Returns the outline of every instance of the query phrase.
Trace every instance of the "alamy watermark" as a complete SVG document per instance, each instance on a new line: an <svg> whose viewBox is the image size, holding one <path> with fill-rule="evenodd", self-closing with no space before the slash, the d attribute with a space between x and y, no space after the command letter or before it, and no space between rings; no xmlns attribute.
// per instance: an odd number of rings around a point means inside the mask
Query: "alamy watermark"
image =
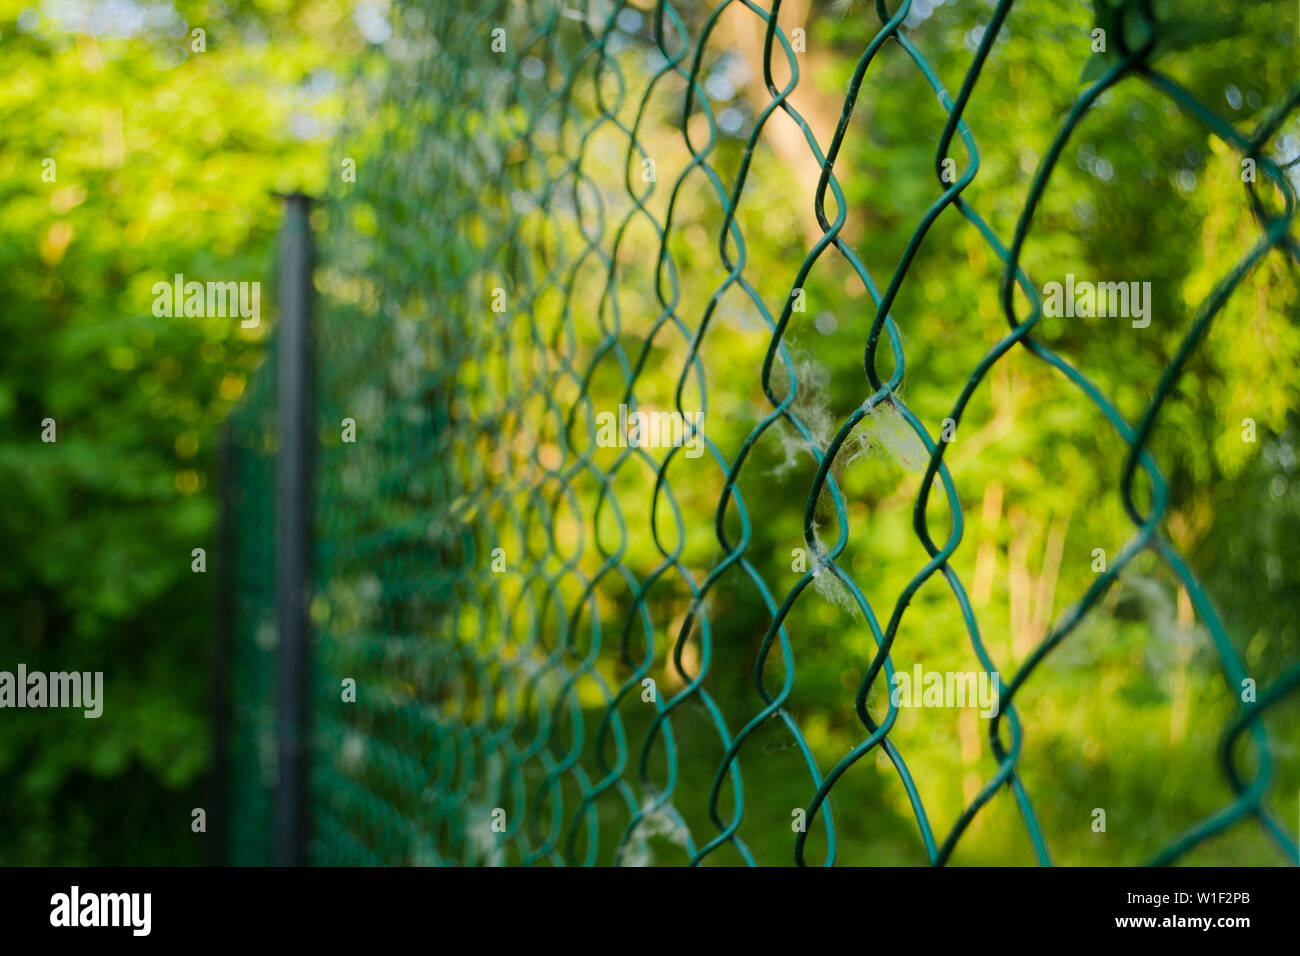
<svg viewBox="0 0 1300 956"><path fill-rule="evenodd" d="M52 672L28 671L25 664L19 663L16 672L0 671L0 708L69 708L84 709L84 718L99 718L103 709L103 672Z"/></svg>
<svg viewBox="0 0 1300 956"><path fill-rule="evenodd" d="M260 323L260 282L236 281L203 283L196 281L186 282L183 274L176 274L172 282L160 281L153 284L152 291L154 296L153 315L157 317L188 317L211 318L240 317L242 328L254 328Z"/></svg>
<svg viewBox="0 0 1300 956"><path fill-rule="evenodd" d="M129 927L135 937L148 936L151 931L151 892L105 893L81 892L79 886L73 885L68 893L57 893L51 896L50 925L54 927Z"/></svg>
<svg viewBox="0 0 1300 956"><path fill-rule="evenodd" d="M1044 314L1050 317L1068 317L1131 318L1133 328L1145 328L1150 325L1151 285L1150 281L1112 282L1094 283L1090 281L1076 282L1074 274L1069 273L1064 284L1055 281L1046 283L1043 288Z"/></svg>
<svg viewBox="0 0 1300 956"><path fill-rule="evenodd" d="M910 675L902 670L892 676L891 703L897 707L981 707L981 717L992 717L998 715L1000 700L998 672L983 672L925 671L918 662Z"/></svg>
<svg viewBox="0 0 1300 956"><path fill-rule="evenodd" d="M702 456L704 448L702 432L703 412L685 413L656 411L650 412L634 411L630 413L626 404L620 404L617 416L612 411L603 411L597 414L597 446L602 447L683 447L685 456L693 459Z"/></svg>

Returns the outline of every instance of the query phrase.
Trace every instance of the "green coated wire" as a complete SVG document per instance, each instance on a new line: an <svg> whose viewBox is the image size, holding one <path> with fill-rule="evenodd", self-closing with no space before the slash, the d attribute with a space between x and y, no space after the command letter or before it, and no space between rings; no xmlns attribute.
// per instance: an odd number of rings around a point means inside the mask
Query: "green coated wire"
<svg viewBox="0 0 1300 956"><path fill-rule="evenodd" d="M1262 149L1300 105L1300 84L1246 136L1150 63L1162 30L1149 0L1134 5L1145 39L1136 49L1117 36L1118 56L1070 105L1037 167L1007 243L964 194L980 174L980 150L965 116L1015 0L997 0L954 98L905 29L913 2L873 2L876 31L858 57L825 149L790 99L803 77L792 40L780 26L781 0L722 0L703 13L660 0L647 12L622 1L495 0L481 5L405 2L394 9L420 17L369 127L377 129L376 178L359 197L332 203L324 266L348 278L324 296L318 393L322 421L332 424L362 403L378 407L365 425L379 436L367 457L324 447L316 492L318 592L324 599L314 697L318 746L312 785L315 863L554 864L634 862L648 835L670 835L690 863L757 860L740 833L748 809L741 760L766 725L779 725L806 772L806 826L792 832L792 861L805 865L809 827L819 824L827 867L840 853L831 801L847 770L878 749L904 790L928 862L945 865L982 809L1005 787L1015 802L1036 861L1052 863L1047 837L1019 768L1028 728L1013 705L1020 691L1145 551L1179 580L1208 631L1233 698L1247 671L1210 597L1161 528L1171 493L1148 446L1162 409L1230 296L1274 250L1298 260L1292 180ZM963 542L964 512L944 451L902 397L908 369L896 303L935 223L958 218L999 261L1006 332L971 370L947 417L958 425L987 374L1016 348L1059 374L1127 446L1118 491L1133 537L999 688L1002 705L988 725L988 746L998 766L945 832L937 829L893 732L900 712L892 697L881 720L868 711L868 697L894 682L893 649L914 596L936 575L956 602L971 649L987 673L999 672L952 558ZM1262 234L1198 308L1134 425L1097 385L1035 337L1043 302L1021 261L1060 158L1103 93L1128 82L1146 84L1236 152L1254 158L1283 207L1270 213L1252 183L1247 196ZM767 405L731 457L701 427L702 459L721 483L713 514L717 556L703 576L686 563L687 513L670 477L681 447L658 459L633 444L602 468L596 457L596 381L616 370L621 403L637 411L652 380L671 387L674 410L686 416L689 394L708 412L709 382L701 348L726 298L743 295L769 339L757 381ZM934 163L939 193L921 215L886 283L877 281L843 235L850 207L835 169L879 53L900 51L945 110ZM840 562L850 541L848 502L832 467L855 431L878 407L893 410L928 453L913 510L913 531L928 557L882 615ZM864 383L856 405L823 448L797 403L803 383L789 343L797 295L831 249L866 289L874 312L862 342ZM841 584L875 643L853 697L857 743L826 769L791 707L798 656L790 615L821 574ZM780 311L770 310L754 283L740 212L760 138L776 118L794 123L820 176L811 203L820 234L796 266ZM1298 663L1232 714L1217 755L1234 800L1191 827L1150 861L1166 865L1246 817L1254 818L1288 862L1297 858L1296 838L1265 806L1276 771L1262 717L1300 688ZM818 466L803 505L802 534L812 565L782 594L747 552L769 503L741 493L741 475L762 438L788 427L806 443ZM241 586L237 673L249 692L237 729L235 794L247 825L235 838L250 862L270 840L256 742L270 727L268 656L254 638L274 602L269 575L249 572ZM763 24L763 89L733 174L721 175L720 128L703 81L709 44L724 15L755 17ZM753 636L752 705L735 730L710 687L732 635L709 610L716 588L740 575L753 590L767 623ZM687 297L673 245L697 191L716 204L719 279L700 302ZM235 422L244 482L270 482L266 437L274 431L270 362ZM685 727L717 752L703 809L711 832L693 833L679 807ZM672 182L636 181L664 124L655 99L680 86L682 101L671 121L690 159ZM634 230L648 229L659 249L636 290L654 313L644 334L630 335L623 316ZM242 553L264 574L271 553L266 510L241 501ZM621 18L634 13L655 65L635 74L620 64ZM657 661L669 660L679 682L672 694L655 696L644 722L629 716ZM653 473L648 528L631 526L621 480ZM666 586L682 593L686 611L667 638L650 597ZM602 169L596 146L609 133L626 145L620 183ZM368 694L340 713L338 679L365 673ZM950 527L936 539L927 510L938 482ZM638 574L628 557L634 540L654 547L655 566ZM952 182L943 167L959 140L967 162ZM493 552L509 543L523 551L498 573ZM829 502L835 535L818 537L818 513ZM601 275L599 297L583 296L580 275ZM681 367L656 367L661 353L684 350ZM418 316L435 316L433 331L403 331ZM501 27L507 48L489 54L486 39ZM1251 778L1238 765L1246 748L1257 759ZM490 308L498 288L512 300L504 313ZM356 227L367 211L381 218L378 228ZM356 301L380 303L363 319ZM1017 288L1030 308L1017 314Z"/></svg>

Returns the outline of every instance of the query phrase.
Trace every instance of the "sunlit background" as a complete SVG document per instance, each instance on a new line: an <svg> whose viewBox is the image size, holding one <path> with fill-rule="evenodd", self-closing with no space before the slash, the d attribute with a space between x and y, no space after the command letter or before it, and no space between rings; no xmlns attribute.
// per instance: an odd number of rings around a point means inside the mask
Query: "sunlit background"
<svg viewBox="0 0 1300 956"><path fill-rule="evenodd" d="M592 91L607 81L586 65L567 112L551 111L566 68L541 45L512 54L511 105L439 126L440 108L466 109L467 92L433 84L439 44L467 42L448 23L449 4L0 2L0 668L103 671L105 716L0 711L0 864L198 863L223 856L191 830L191 810L209 802L213 574L192 572L192 548L213 560L221 426L254 392L275 320L276 192L321 198L322 487L335 496L318 513L332 571L313 608L330 667L365 668L356 637L396 637L409 564L437 569L469 552L441 546L418 550L393 515L452 522L482 558L497 544L536 554L538 529L516 530L508 497L487 508L393 479L413 457L423 387L454 368L452 408L515 425L494 445L490 430L438 446L456 473L495 488L537 464L556 468L582 424L563 439L544 402L502 414L514 372L485 353L454 357L455 332L480 327L468 341L565 342L596 409L618 409L626 378L612 353L599 353L616 303L620 340L636 356L663 302L655 294L658 234L680 178L669 239L683 322L695 331L713 310L700 352L707 373L707 435L729 462L771 406L759 374L772 336L752 297L733 284L717 250L724 212L691 151L714 137L711 168L729 191L770 98L762 70L763 22L742 4L723 4L699 72L714 132L699 102L684 122L680 75L655 86L638 141L657 160L648 217L634 213L627 134L648 82L666 63L648 0L557 5L567 49L608 28L605 52L628 94L611 109ZM1018 768L1056 863L1139 864L1233 799L1217 753L1223 729L1239 707L1217 648L1184 583L1149 553L1132 561L1119 582L1016 695L1025 735ZM1068 144L1032 225L1020 264L1040 289L1068 273L1094 281L1152 282L1152 325L1139 331L1124 320L1043 318L1036 337L1089 377L1131 423L1150 400L1202 302L1261 237L1240 156L1163 93L1131 77L1103 96ZM1274 250L1244 279L1205 337L1166 404L1148 446L1171 490L1163 531L1205 588L1228 636L1261 690L1300 658L1300 303L1296 258ZM1134 537L1118 493L1127 447L1094 404L1043 361L1018 348L994 365L973 398L947 457L965 520L953 565L1005 680L1096 579L1096 549L1111 559ZM1095 13L1086 0L1015 3L964 115L979 149L979 173L962 195L1009 244L1046 149L1084 85ZM845 196L843 238L884 289L925 211L941 194L934 161L947 113L911 59L887 43L864 82L834 171ZM954 209L930 229L892 309L908 360L901 395L934 436L972 371L1007 330L994 249ZM1291 2L1226 11L1195 2L1156 63L1235 129L1247 135L1293 94L1300 42ZM845 502L847 546L837 560L883 623L928 556L912 527L925 454L915 437L878 417L833 469ZM844 584L825 574L795 602L788 626L797 678L787 705L823 773L867 736L852 704L876 644L862 612ZM833 249L804 281L808 307L785 336L800 385L792 405L821 448L870 393L862 353L876 311L858 273ZM788 297L799 265L822 234L812 207L821 171L800 129L782 113L759 134L735 221L746 240L744 276L773 317ZM667 577L645 597L657 642L651 673L667 697L701 675L732 733L760 711L751 680L769 614L738 569L720 577L707 602L713 644L707 671L696 632L674 664L670 650L692 606L688 590ZM779 422L755 444L738 483L753 524L745 554L780 603L799 579L805 504L817 467L806 440ZM679 774L671 812L657 815L626 849L624 797L598 800L599 862L686 863L683 827L703 844L718 834L707 811L723 745L697 700L675 717ZM994 773L984 722L971 710L903 710L889 738L904 755L940 839ZM873 3L782 3L779 24L807 40L792 101L824 150L859 57L881 26ZM907 792L879 750L846 773L831 801L841 863L920 864L928 859ZM812 789L802 753L777 720L762 726L742 751L746 815L738 832L758 863L790 864L792 808L807 807ZM496 845L444 821L421 823L422 786L415 781L390 806L402 836L358 825L321 862L522 862L521 842ZM946 671L979 667L952 593L937 574L914 596L897 636L893 664ZM915 0L903 28L954 97L986 30L993 5L975 0ZM540 563L573 607L600 571L593 511L601 486L579 474ZM489 572L460 580L456 614L429 587L430 639L468 642L480 626L503 628L502 647L532 626L497 614L529 587ZM724 474L710 455L669 471L686 523L680 560L701 581L719 564L715 520ZM495 239L455 225L516 215L542 292L496 329L487 294L507 278L500 258L476 271L464 265ZM153 283L185 277L263 283L262 321L155 317ZM661 561L648 529L655 473L591 449L610 474L629 531L622 564L643 581ZM1273 775L1266 805L1295 838L1300 784L1300 693L1265 718ZM324 720L323 764L361 789L380 790L376 723L363 710ZM1003 789L963 837L953 863L1034 863L1012 794ZM1287 861L1257 822L1248 819L1198 846L1181 863L1275 864ZM646 409L673 407L690 340L675 332L656 341L636 395ZM554 223L538 212L536 187L579 153L603 216L598 225L557 190ZM550 254L577 264L585 228L607 250L622 221L616 293L605 298L606 264L575 265L567 297L542 281ZM572 687L591 731L630 672L612 648ZM389 705L443 707L399 654L372 671L369 688ZM482 206L460 220L447 197L473 195L447 172L494 156L516 163L509 178L483 183ZM1300 112L1279 122L1262 152L1300 186ZM632 590L614 575L597 587L601 630L621 634ZM481 42L490 80L490 11L452 12L451 20ZM505 3L504 24L536 29L551 7ZM693 48L713 8L686 2L676 11ZM617 706L633 740L649 723L637 694ZM841 532L830 501L817 505L817 534L826 545ZM540 121L527 148L504 133L535 113ZM951 521L940 491L928 509L936 537ZM337 419L361 424L356 448L337 443ZM808 862L826 854L820 821L809 828ZM684 402L699 408L702 383L688 376ZM1257 751L1241 744L1237 762L1253 775ZM574 406L575 382L561 381L555 399ZM879 720L889 703L878 688L867 703ZM428 773L446 755L409 754ZM40 442L41 421L53 418L58 442ZM778 654L765 674L773 687L785 676ZM1282 209L1281 190L1259 190L1271 210ZM374 552L346 546L383 531ZM589 737L581 766L600 777ZM779 363L771 383L779 396L790 386ZM430 131L455 128L464 140L439 142ZM733 844L708 862L741 863ZM963 172L971 160L959 142L952 152Z"/></svg>

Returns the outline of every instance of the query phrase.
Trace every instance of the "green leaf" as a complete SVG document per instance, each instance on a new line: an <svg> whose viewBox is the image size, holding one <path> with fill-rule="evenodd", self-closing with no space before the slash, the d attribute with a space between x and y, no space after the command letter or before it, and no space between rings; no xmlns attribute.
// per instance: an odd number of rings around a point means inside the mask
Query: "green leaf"
<svg viewBox="0 0 1300 956"><path fill-rule="evenodd" d="M1227 19L1212 20L1203 18L1178 17L1159 25L1159 38L1156 50L1157 54L1175 50L1184 50L1212 43L1240 33L1245 23L1240 17L1234 16Z"/></svg>
<svg viewBox="0 0 1300 956"><path fill-rule="evenodd" d="M1083 84L1091 84L1100 79L1109 68L1119 61L1113 53L1094 53L1087 62L1081 74L1079 82Z"/></svg>

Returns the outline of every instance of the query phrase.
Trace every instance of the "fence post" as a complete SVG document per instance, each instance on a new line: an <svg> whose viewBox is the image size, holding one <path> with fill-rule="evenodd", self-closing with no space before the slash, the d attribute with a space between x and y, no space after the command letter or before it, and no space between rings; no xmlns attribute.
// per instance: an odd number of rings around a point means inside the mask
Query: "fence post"
<svg viewBox="0 0 1300 956"><path fill-rule="evenodd" d="M278 499L277 520L277 597L279 625L277 729L278 737L278 782L275 801L274 863L283 867L307 863L307 763L309 747L308 708L309 663L308 659L310 580L312 417L312 240L309 221L311 198L301 194L285 195L285 216L281 242L280 313L277 333L280 443L277 468Z"/></svg>
<svg viewBox="0 0 1300 956"><path fill-rule="evenodd" d="M215 554L214 609L214 639L211 677L212 759L208 783L208 810L207 863L211 866L226 865L230 859L229 799L230 775L230 676L234 621L234 503L233 499L235 456L231 426L229 422L222 427L219 452L219 511Z"/></svg>

